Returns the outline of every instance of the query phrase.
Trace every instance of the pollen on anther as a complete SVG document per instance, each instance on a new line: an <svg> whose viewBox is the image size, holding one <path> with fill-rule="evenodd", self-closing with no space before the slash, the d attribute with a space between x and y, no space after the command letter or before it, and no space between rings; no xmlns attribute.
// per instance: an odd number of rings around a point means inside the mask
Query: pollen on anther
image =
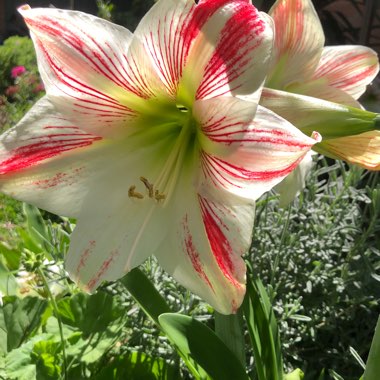
<svg viewBox="0 0 380 380"><path fill-rule="evenodd" d="M145 177L141 176L140 179L143 183L147 189L148 190L148 194L150 198L153 198L154 195L153 184L150 183Z"/></svg>
<svg viewBox="0 0 380 380"><path fill-rule="evenodd" d="M155 200L160 201L165 199L166 197L166 195L161 193L159 193L158 189L157 191L156 189L155 194L154 196Z"/></svg>
<svg viewBox="0 0 380 380"><path fill-rule="evenodd" d="M137 186L133 185L128 189L128 196L131 198L143 199L145 197L142 194L136 191L135 192L136 187Z"/></svg>

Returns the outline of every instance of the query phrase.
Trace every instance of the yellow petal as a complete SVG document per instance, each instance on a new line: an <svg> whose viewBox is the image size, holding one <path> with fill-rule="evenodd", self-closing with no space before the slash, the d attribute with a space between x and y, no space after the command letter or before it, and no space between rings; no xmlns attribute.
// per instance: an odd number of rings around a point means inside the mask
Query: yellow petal
<svg viewBox="0 0 380 380"><path fill-rule="evenodd" d="M315 150L326 155L341 159L350 163L356 164L366 169L373 170L380 170L380 131L371 131L365 133L353 136L349 136L330 140L324 141L313 148Z"/></svg>

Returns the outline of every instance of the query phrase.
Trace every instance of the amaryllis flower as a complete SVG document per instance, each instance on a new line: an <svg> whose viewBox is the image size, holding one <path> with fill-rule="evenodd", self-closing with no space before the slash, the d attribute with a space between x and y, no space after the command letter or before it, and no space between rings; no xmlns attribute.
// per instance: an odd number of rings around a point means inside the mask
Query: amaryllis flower
<svg viewBox="0 0 380 380"><path fill-rule="evenodd" d="M254 200L292 171L316 140L305 135L282 118L257 104L272 54L273 34L270 21L246 0L202 0L197 4L189 0L159 0L141 21L134 34L123 28L84 13L54 9L31 9L24 5L20 11L30 29L37 53L39 68L47 93L15 128L2 135L0 142L0 185L2 191L55 213L77 218L65 267L74 280L86 290L92 291L104 280L116 280L154 253L162 266L182 284L202 297L222 313L231 313L240 305L245 291L245 266L241 256L250 246Z"/></svg>
<svg viewBox="0 0 380 380"><path fill-rule="evenodd" d="M261 103L268 108L269 103L285 108L285 103L289 104L289 113L296 115L302 113L303 109L307 110L309 102L315 102L304 98L304 103L297 101L301 109L295 109L292 100L282 98L287 96L287 92L306 95L353 107L362 108L357 100L364 92L368 84L372 82L379 70L379 64L377 54L372 49L362 46L330 46L324 47L325 40L323 30L316 12L310 0L277 0L269 13L274 21L276 33L274 49L275 62L266 82L265 86L272 90L265 93ZM357 135L355 130L346 129L342 137L335 136L333 140L322 134L323 139L322 143L315 146L315 150L331 157L339 158L359 165L367 169L380 170L380 131L374 130ZM324 111L321 102L320 114ZM298 122L293 120L294 125L299 126ZM277 112L278 108L270 108ZM279 92L273 90L281 90L286 92ZM330 128L334 128L333 122Z"/></svg>
<svg viewBox="0 0 380 380"><path fill-rule="evenodd" d="M20 76L26 72L26 68L23 66L16 66L11 69L11 77L15 79L16 78Z"/></svg>

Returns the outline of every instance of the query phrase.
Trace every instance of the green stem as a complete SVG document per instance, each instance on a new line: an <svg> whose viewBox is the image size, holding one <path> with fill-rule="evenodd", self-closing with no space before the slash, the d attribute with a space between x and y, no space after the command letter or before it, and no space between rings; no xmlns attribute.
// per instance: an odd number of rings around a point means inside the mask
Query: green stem
<svg viewBox="0 0 380 380"><path fill-rule="evenodd" d="M243 319L242 312L240 308L236 314L226 315L221 314L215 311L214 313L215 325L215 333L226 345L232 351L242 364L245 369L246 365L245 350L244 344L243 328Z"/></svg>
<svg viewBox="0 0 380 380"><path fill-rule="evenodd" d="M58 323L59 330L61 342L62 342L63 360L64 380L68 380L67 367L67 362L65 346L65 342L63 332L62 322L58 312L58 308L55 299L50 290L48 282L46 277L41 267L38 267L38 272L43 282L49 298L53 307L54 313L57 319Z"/></svg>

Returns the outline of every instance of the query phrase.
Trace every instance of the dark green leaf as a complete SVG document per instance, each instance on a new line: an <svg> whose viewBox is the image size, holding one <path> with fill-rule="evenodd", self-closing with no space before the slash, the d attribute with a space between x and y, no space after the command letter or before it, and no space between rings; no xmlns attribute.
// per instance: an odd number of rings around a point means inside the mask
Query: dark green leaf
<svg viewBox="0 0 380 380"><path fill-rule="evenodd" d="M249 379L242 365L236 357L231 351L219 338L215 333L202 323L190 317L173 313L169 313L160 315L159 322L163 330L169 338L180 350L186 357L191 357L197 363L213 378L220 380L226 379L227 380L232 379L236 380L243 379L245 380Z"/></svg>
<svg viewBox="0 0 380 380"><path fill-rule="evenodd" d="M46 300L34 297L26 297L22 299L19 299L15 297L3 297L4 304L0 312L2 314L2 318L0 318L0 329L7 332L7 351L9 351L20 346L33 332L40 324L42 315L46 308L48 303Z"/></svg>
<svg viewBox="0 0 380 380"><path fill-rule="evenodd" d="M160 314L172 312L171 311L165 300L156 289L152 283L142 271L137 268L135 268L120 280L123 285L125 286L132 296L150 318L157 324L159 324L158 319Z"/></svg>

